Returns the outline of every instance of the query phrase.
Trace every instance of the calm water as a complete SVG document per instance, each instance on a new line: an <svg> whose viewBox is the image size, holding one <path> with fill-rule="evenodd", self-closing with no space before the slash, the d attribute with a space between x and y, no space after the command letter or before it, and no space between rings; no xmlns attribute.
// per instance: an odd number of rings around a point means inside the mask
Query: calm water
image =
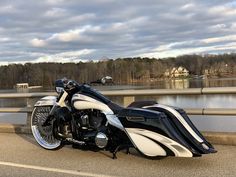
<svg viewBox="0 0 236 177"><path fill-rule="evenodd" d="M180 95L168 96L157 96L155 97L139 96L134 99L139 100L155 100L160 103L184 108L236 108L236 94L228 94L226 95L205 95L195 96L197 95L189 96ZM96 89L101 90L108 90L131 89L148 89L152 88L165 89L179 89L188 88L211 87L224 87L236 86L236 78L226 78L224 79L212 79L210 80L194 79L174 80L162 81L149 84L123 85L101 86L95 86ZM203 131L228 132L236 132L236 116L190 116L191 119L198 128ZM22 114L2 113L0 116L0 123L4 123L25 124L26 120L26 114ZM0 99L0 107L19 107L26 106L26 99L14 99L14 101L7 99ZM123 98L119 97L109 97L115 102L121 104L123 103ZM1 92L13 92L17 92L14 90L1 90Z"/></svg>
<svg viewBox="0 0 236 177"><path fill-rule="evenodd" d="M189 78L191 79L174 79L158 81L146 83L140 83L134 84L131 86L121 86L121 89L124 88L124 89L127 87L136 87L136 89L180 89L193 88L212 87L236 87L236 78L229 78L211 79L193 79ZM117 87L117 89L120 89L120 88ZM112 85L110 88L112 89Z"/></svg>

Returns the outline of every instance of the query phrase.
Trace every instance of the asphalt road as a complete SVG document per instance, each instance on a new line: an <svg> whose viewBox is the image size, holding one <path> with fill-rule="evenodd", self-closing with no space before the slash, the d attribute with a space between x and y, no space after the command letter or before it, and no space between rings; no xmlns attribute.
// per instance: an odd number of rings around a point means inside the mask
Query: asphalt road
<svg viewBox="0 0 236 177"><path fill-rule="evenodd" d="M0 176L7 177L43 177L80 176L96 177L101 176L107 177L109 176L136 177L143 176L147 177L158 176L162 177L167 176L196 177L194 176L209 177L221 177L225 176L236 177L236 146L229 146L217 145L215 146L219 153L204 156L199 158L182 158L170 157L159 160L154 160L146 159L139 155L134 151L129 155L127 155L123 152L117 153L118 159L115 160L111 159L111 153L102 151L98 152L86 151L72 148L68 145L57 151L49 151L42 148L37 145L32 136L20 134L8 134L0 133Z"/></svg>

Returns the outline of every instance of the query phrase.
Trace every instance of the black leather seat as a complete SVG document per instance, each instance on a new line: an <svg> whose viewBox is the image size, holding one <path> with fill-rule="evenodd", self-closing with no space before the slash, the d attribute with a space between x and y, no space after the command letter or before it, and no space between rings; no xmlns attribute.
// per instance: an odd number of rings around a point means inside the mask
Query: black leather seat
<svg viewBox="0 0 236 177"><path fill-rule="evenodd" d="M136 102L132 102L128 107L141 108L145 107L146 106L150 106L158 103L155 101L134 101Z"/></svg>
<svg viewBox="0 0 236 177"><path fill-rule="evenodd" d="M132 102L127 108L141 108L145 106L150 106L158 103L155 101L134 101L136 102ZM107 104L110 109L115 113L113 114L117 114L122 110L126 108L120 106L113 102L110 102Z"/></svg>

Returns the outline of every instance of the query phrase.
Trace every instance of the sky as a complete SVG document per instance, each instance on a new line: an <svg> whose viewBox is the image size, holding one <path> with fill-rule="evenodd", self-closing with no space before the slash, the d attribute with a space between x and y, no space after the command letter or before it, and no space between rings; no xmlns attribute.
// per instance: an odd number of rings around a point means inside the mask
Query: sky
<svg viewBox="0 0 236 177"><path fill-rule="evenodd" d="M107 58L140 57L151 57L160 58L173 57L188 54L211 54L236 53L236 1L228 0L122 0L42 0L38 1L34 0L0 0L0 64L35 62L75 62L93 60L99 60Z"/></svg>

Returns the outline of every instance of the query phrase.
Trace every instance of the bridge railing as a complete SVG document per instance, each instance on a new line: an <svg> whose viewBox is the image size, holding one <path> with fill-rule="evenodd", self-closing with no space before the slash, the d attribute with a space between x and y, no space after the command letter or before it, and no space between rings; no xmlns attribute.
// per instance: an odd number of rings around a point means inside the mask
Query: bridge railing
<svg viewBox="0 0 236 177"><path fill-rule="evenodd" d="M222 94L236 94L236 87L216 87L212 88L199 88L181 89L183 90L177 89L156 89L134 90L119 90L105 91L101 91L102 94L106 96L114 96L123 98L123 105L126 106L135 100L135 96L156 96L179 95L199 95ZM9 99L9 100L18 98L27 99L27 103L25 107L0 107L0 113L27 113L27 121L25 126L21 126L22 131L29 131L30 125L30 119L32 112L34 103L42 97L51 95L49 96L58 95L54 92L42 92L38 93L0 93L0 99ZM228 108L186 108L185 111L190 115L217 115L232 116L236 115L236 109Z"/></svg>

